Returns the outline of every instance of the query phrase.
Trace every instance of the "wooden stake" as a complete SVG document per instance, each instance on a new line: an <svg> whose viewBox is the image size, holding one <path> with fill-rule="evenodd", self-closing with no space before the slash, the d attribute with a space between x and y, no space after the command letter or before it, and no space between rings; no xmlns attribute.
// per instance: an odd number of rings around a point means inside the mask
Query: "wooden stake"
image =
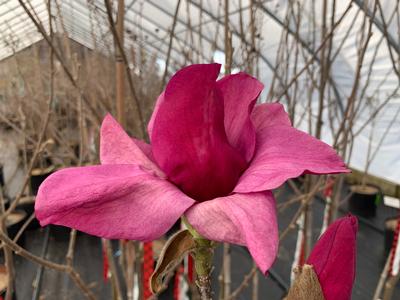
<svg viewBox="0 0 400 300"><path fill-rule="evenodd" d="M391 300L393 297L394 290L396 286L396 285L400 278L400 274L397 274L399 275L388 277L390 278L386 281L385 288L383 296L383 300Z"/></svg>
<svg viewBox="0 0 400 300"><path fill-rule="evenodd" d="M117 119L121 126L125 128L125 98L124 91L125 87L124 76L125 69L124 62L121 51L117 45L115 45L116 72L116 101ZM124 11L125 9L124 4L124 0L118 0L118 8L116 25L117 33L119 39L122 45L124 45L124 33L123 35L124 27Z"/></svg>
<svg viewBox="0 0 400 300"><path fill-rule="evenodd" d="M380 278L376 289L374 295L373 300L377 300L381 298L380 297L382 291L384 287L385 281L386 281L390 266L390 264L392 256L392 252L390 252L387 259L383 270L380 276Z"/></svg>

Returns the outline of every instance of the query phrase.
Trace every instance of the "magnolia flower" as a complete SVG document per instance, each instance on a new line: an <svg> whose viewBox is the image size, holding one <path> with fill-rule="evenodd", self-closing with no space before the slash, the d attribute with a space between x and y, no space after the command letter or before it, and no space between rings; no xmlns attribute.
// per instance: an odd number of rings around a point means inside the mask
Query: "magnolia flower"
<svg viewBox="0 0 400 300"><path fill-rule="evenodd" d="M110 115L105 116L101 129L100 156L101 165L63 169L50 176L40 187L35 206L36 214L42 226L52 223L70 227L94 235L111 239L125 239L148 241L160 238L183 214L197 231L207 239L247 246L258 266L265 273L274 261L278 247L278 234L275 202L271 190L281 186L287 179L296 177L304 173L321 174L348 172L342 161L330 146L292 127L283 107L279 103L254 105L264 86L257 79L243 73L227 76L216 82L220 69L218 64L191 65L177 72L171 79L157 101L148 129L151 145L129 137Z"/></svg>

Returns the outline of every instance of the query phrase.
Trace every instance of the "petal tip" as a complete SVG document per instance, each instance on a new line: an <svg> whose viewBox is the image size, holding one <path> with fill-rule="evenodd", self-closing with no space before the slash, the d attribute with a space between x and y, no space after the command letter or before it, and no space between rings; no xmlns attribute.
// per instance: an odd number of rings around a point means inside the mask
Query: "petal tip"
<svg viewBox="0 0 400 300"><path fill-rule="evenodd" d="M108 123L109 122L116 122L116 121L112 115L110 114L112 113L107 112L103 119L102 124L103 125Z"/></svg>
<svg viewBox="0 0 400 300"><path fill-rule="evenodd" d="M103 119L100 130L100 133L101 141L103 137L104 139L104 135L108 133L108 131L115 129L115 128L122 129L122 128L115 118L108 112L107 113Z"/></svg>
<svg viewBox="0 0 400 300"><path fill-rule="evenodd" d="M189 75L190 77L192 72L197 74L201 73L213 78L214 82L218 76L220 72L221 66L221 64L217 63L213 63L209 64L193 64L185 67L176 72L172 77L167 85L166 90L167 92L169 84L178 78Z"/></svg>
<svg viewBox="0 0 400 300"><path fill-rule="evenodd" d="M353 230L354 234L356 234L358 230L358 218L355 216L349 213L343 220L347 222L347 223L351 228Z"/></svg>
<svg viewBox="0 0 400 300"><path fill-rule="evenodd" d="M273 259L263 262L265 263L260 264L260 262L256 262L257 266L264 276L267 276L269 270L275 262L277 258L277 250L276 253L270 256L274 258Z"/></svg>

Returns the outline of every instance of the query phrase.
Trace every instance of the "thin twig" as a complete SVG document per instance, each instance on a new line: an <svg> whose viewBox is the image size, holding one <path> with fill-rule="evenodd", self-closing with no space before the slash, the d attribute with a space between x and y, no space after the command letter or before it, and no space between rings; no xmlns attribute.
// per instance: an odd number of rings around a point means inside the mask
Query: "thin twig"
<svg viewBox="0 0 400 300"><path fill-rule="evenodd" d="M139 124L141 132L141 138L145 139L147 134L144 120L141 107L133 80L130 68L129 67L129 62L124 48L123 41L121 41L119 36L113 19L112 12L111 4L109 0L104 0L110 28L111 30L124 63L127 77L131 93L135 103L136 109L137 114L139 119Z"/></svg>
<svg viewBox="0 0 400 300"><path fill-rule="evenodd" d="M166 77L167 77L170 60L171 53L174 36L175 29L177 21L180 6L181 0L178 0L175 9L175 11L171 28L169 34L169 41L166 59L163 75L161 80L161 84L160 89L162 90L166 82Z"/></svg>
<svg viewBox="0 0 400 300"><path fill-rule="evenodd" d="M82 280L77 272L72 268L66 265L55 263L37 256L29 252L14 242L2 231L0 231L0 238L6 245L10 249L16 254L42 266L62 272L68 273L87 298L93 300L97 298L94 295Z"/></svg>
<svg viewBox="0 0 400 300"><path fill-rule="evenodd" d="M309 65L313 63L317 58L317 54L323 49L324 45L328 42L333 34L334 34L335 30L350 10L352 6L352 5L351 1L350 3L343 14L342 15L335 23L329 34L327 34L325 38L320 45L314 52L312 57L308 60L300 71L294 75L290 81L285 87L284 91L279 94L278 99L285 95L289 89L297 80L307 69Z"/></svg>
<svg viewBox="0 0 400 300"><path fill-rule="evenodd" d="M244 279L243 280L239 286L228 296L224 299L227 300L233 300L237 298L249 284L251 279L257 274L257 270L258 270L256 265L253 265L253 266L249 273L245 275Z"/></svg>

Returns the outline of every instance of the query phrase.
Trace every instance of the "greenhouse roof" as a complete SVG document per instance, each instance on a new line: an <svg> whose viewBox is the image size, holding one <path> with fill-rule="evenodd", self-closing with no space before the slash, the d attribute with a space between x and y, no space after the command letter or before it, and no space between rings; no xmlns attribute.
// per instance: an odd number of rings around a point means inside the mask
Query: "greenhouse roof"
<svg viewBox="0 0 400 300"><path fill-rule="evenodd" d="M328 1L328 14L334 28L332 54L335 58L330 67L329 78L330 88L328 92L337 101L340 114L345 114L345 103L352 93L354 79L358 69L359 45L363 38L360 29L365 21L373 20L373 28L363 65L368 66L360 70L359 86L366 86L363 96L367 99L375 98L378 105L388 102L377 116L376 126L362 127L370 115L361 113L355 125L355 132L362 129L355 140L351 162L352 167L363 170L366 157L365 150L372 131L377 137L382 136L390 126L370 172L400 184L400 122L396 121L400 111L398 66L393 65L399 58L400 9L398 1L382 0L374 16L373 1L354 0L350 1ZM160 65L165 65L169 51L171 27L174 28L174 38L171 44L170 65L172 71L186 64L216 60L224 60L224 36L225 12L224 1L200 0L146 0L125 0L125 49L141 47L145 51L158 57ZM294 74L307 65L310 58L314 58L313 67L319 64L319 46L323 41L320 30L313 30L312 24L322 24L321 12L323 1L303 0L297 2L277 0L254 1L248 0L229 1L228 16L233 51L233 67L242 70L247 58L242 54L252 46L251 31L249 27L252 3L256 13L257 27L253 40L258 57L258 76L268 91L272 81L278 80L282 88L272 96L277 96L286 89L284 79L277 77L277 69L281 67L278 55L282 43L289 45L297 43L302 54L287 60L289 74ZM51 15L54 19L55 31L64 32L72 39L89 48L113 53L113 37L109 24L105 1L95 0L49 0ZM42 35L27 14L28 10L49 35L49 14L46 0L0 0L0 59L4 59L42 39ZM323 139L332 143L329 126L325 125ZM305 85L306 76L299 76L296 82ZM297 97L305 103L308 96L300 92ZM296 126L306 130L308 122L299 122ZM113 16L116 20L116 0L113 4ZM297 23L293 13L302 13L296 17L302 22ZM294 6L302 7L297 12ZM302 115L301 110L296 113Z"/></svg>

